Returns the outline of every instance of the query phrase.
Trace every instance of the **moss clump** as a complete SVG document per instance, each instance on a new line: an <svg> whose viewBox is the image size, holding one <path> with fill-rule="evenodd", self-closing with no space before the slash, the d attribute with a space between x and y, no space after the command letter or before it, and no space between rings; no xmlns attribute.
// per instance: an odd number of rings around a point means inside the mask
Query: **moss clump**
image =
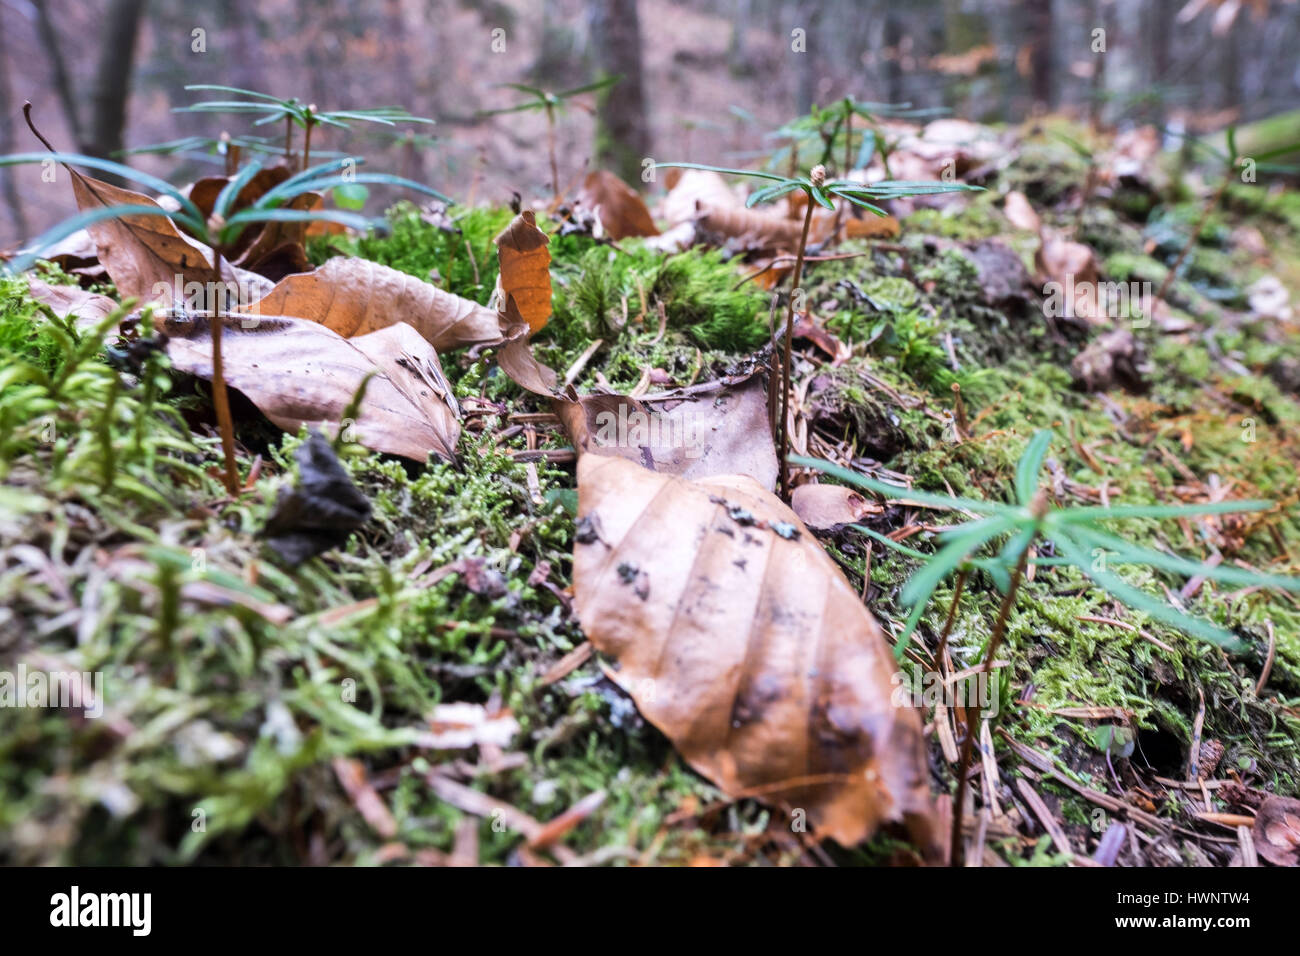
<svg viewBox="0 0 1300 956"><path fill-rule="evenodd" d="M450 292L481 303L486 302L494 287L498 270L497 254L493 239L512 219L510 211L501 207L475 207L457 214L454 209L448 223L440 224L427 220L421 212L409 203L398 203L387 215L388 231L386 235L372 235L359 238L337 237L311 240L308 253L317 264L335 253L359 256L433 283Z"/></svg>

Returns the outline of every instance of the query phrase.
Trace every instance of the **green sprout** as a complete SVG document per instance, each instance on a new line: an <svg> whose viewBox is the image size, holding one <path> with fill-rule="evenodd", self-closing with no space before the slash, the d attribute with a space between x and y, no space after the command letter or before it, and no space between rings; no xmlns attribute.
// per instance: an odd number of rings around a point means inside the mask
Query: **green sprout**
<svg viewBox="0 0 1300 956"><path fill-rule="evenodd" d="M7 271L17 275L34 265L42 251L77 231L103 221L128 217L164 217L213 249L213 268L216 280L222 282L227 257L245 230L254 224L278 221L304 222L327 221L362 230L383 225L383 220L372 220L348 211L284 209L285 204L301 194L369 183L397 186L419 191L449 204L452 200L427 186L387 174L357 173L354 168L365 159L350 157L305 169L271 189L243 209L235 210L236 197L262 168L259 162L250 163L228 182L217 196L211 217L206 217L189 197L161 179L112 161L78 154L61 153L52 151L0 156L0 167L53 161L104 171L169 197L178 207L171 211L153 203L105 204L69 217L38 238L31 249L7 263ZM234 434L223 370L221 347L223 318L220 298L211 323L213 348L213 400L223 445L227 488L232 496L238 495L241 487L234 454ZM30 125L30 103L25 110ZM47 148L50 143L37 133ZM93 194L95 186L86 182Z"/></svg>
<svg viewBox="0 0 1300 956"><path fill-rule="evenodd" d="M989 570L1003 597L985 652L982 671L988 674L996 657L1027 564L1073 566L1126 606L1226 649L1241 650L1244 644L1234 635L1202 619L1188 615L1123 580L1109 566L1135 565L1232 584L1300 592L1300 578L1205 564L1136 545L1106 530L1106 523L1117 520L1185 518L1266 510L1273 505L1262 501L1233 501L1186 505L1139 505L1051 507L1047 489L1039 486L1039 477L1052 436L1051 430L1036 431L1017 464L1012 504L915 491L873 479L817 459L792 455L791 464L820 471L869 491L930 506L967 511L979 517L948 529L940 535L941 548L929 557L864 528L873 539L925 562L905 583L900 600L914 609L895 649L900 657L927 601L941 581L956 571L959 575L940 643L947 641L967 574L974 568ZM953 867L964 865L964 845L960 837L965 787L978 728L968 726L962 742L952 823L950 857ZM1054 546L1054 557L1031 557L1031 547L1040 537ZM976 551L997 547L996 558L972 558Z"/></svg>
<svg viewBox="0 0 1300 956"><path fill-rule="evenodd" d="M773 362L771 395L780 395L780 413L776 423L779 434L780 488L782 496L787 502L791 492L787 459L789 444L788 417L795 302L795 294L800 288L814 204L835 212L835 198L854 204L882 217L888 214L876 203L913 196L975 190L981 188L963 184L931 181L883 181L869 184L843 179L826 181L824 166L815 166L806 177L787 177L760 171L726 168L686 162L655 163L656 168L669 167L698 169L726 175L760 178L772 182L750 194L746 202L747 209L764 202L772 202L798 190L806 195L806 208L792 279L792 294L789 298L779 378L777 362Z"/></svg>
<svg viewBox="0 0 1300 956"><path fill-rule="evenodd" d="M989 573L999 590L1014 595L1025 563L1074 566L1111 596L1157 620L1229 650L1243 650L1243 644L1235 635L1205 620L1191 616L1125 582L1109 568L1137 564L1189 577L1198 576L1234 585L1268 587L1300 593L1300 577L1275 576L1236 568L1204 564L1130 543L1106 530L1106 523L1115 520L1191 518L1208 515L1255 512L1273 507L1265 501L1229 501L1205 504L1048 507L1037 481L1053 432L1041 429L1034 435L1018 463L1015 484L1015 505L916 491L868 477L818 459L792 455L791 464L814 469L873 492L931 506L971 512L981 517L945 530L939 536L940 550L927 556L866 528L856 527L884 545L926 563L906 582L900 598L912 610L894 653L901 658L926 605L937 586L952 573L980 569ZM1030 546L1041 537L1053 545L1055 557L1028 558ZM978 551L1002 542L995 558L973 556Z"/></svg>
<svg viewBox="0 0 1300 956"><path fill-rule="evenodd" d="M781 159L788 158L792 172L797 167L799 151L808 143L819 143L821 147L819 163L826 166L832 162L837 143L842 136L844 147L843 174L866 167L876 151L880 152L886 179L892 178L888 161L897 141L886 136L880 124L881 118L918 121L948 114L945 108L913 109L910 103L892 104L858 101L850 95L826 107L813 106L809 113L768 134L772 138L789 140L791 145L773 155L772 162L775 166ZM854 160L853 144L853 116L866 120L866 128Z"/></svg>
<svg viewBox="0 0 1300 956"><path fill-rule="evenodd" d="M433 124L433 119L414 116L401 107L385 107L348 110L320 111L315 104L305 104L295 98L283 99L255 91L220 85L200 84L185 86L186 91L215 92L234 94L246 98L234 100L211 100L176 108L174 112L258 114L254 127L284 120L285 124L284 156L287 160L292 154L293 130L295 126L305 130L301 167L304 171L309 167L312 133L315 126L328 126L348 130L353 122L373 123L390 127L402 123Z"/></svg>
<svg viewBox="0 0 1300 956"><path fill-rule="evenodd" d="M558 201L560 195L556 154L555 127L556 112L563 110L569 100L579 95L607 88L621 80L621 76L612 76L589 84L557 92L523 84L508 83L503 86L528 94L529 98L514 106L480 112L481 117L528 111L543 111L546 117L549 160L551 170L553 197Z"/></svg>
<svg viewBox="0 0 1300 956"><path fill-rule="evenodd" d="M1300 151L1300 140L1248 157L1240 155L1237 148L1237 129L1235 125L1228 127L1225 133L1226 151L1199 140L1192 140L1193 145L1207 152L1221 171L1222 177L1220 183L1207 200L1196 223L1184 245L1167 273L1155 297L1155 301L1163 301L1174 281L1179 270L1234 177L1249 164L1252 172L1269 172L1289 175L1300 172L1300 166L1275 164L1266 161Z"/></svg>

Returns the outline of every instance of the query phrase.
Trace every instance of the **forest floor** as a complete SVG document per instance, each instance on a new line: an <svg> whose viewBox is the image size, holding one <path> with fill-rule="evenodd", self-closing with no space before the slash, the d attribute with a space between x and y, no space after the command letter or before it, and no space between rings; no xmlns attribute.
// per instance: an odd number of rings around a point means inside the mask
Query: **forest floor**
<svg viewBox="0 0 1300 956"><path fill-rule="evenodd" d="M205 383L158 366L133 367L113 338L81 342L15 278L0 279L0 377L21 361L64 383L57 401L15 376L0 379L0 663L103 673L111 692L100 720L48 709L0 709L0 859L24 863L378 864L383 863L877 864L918 861L917 852L895 831L850 848L811 840L764 802L731 799L691 769L608 676L571 612L575 477L564 432L544 418L549 409L482 356L443 354L444 370L466 414L456 462L419 464L345 445L343 465L372 505L371 519L342 546L290 569L259 538L306 434L283 434L244 402L236 407L241 462L261 461L243 496L231 500L214 476L222 460ZM1093 504L1264 498L1279 508L1205 523L1139 521L1133 541L1194 557L1292 574L1300 562L1300 326L1270 288L1300 289L1300 193L1265 185L1232 185L1202 227L1158 321L1133 329L1136 351L1115 360L1119 378L1080 386L1071 363L1110 330L1081 320L1044 318L1038 235L1009 221L1006 194L1023 193L1043 223L1092 248L1104 280L1160 283L1199 220L1203 201L1193 174L1157 190L1119 180L1082 201L1091 177L1080 155L1039 128L1016 134L1016 160L983 171L980 192L939 208L898 209L903 231L893 241L851 240L819 252L857 257L811 263L803 285L820 329L845 349L835 363L809 338L798 342L796 450L910 478L917 488L999 500L1033 431L1055 429L1046 471L1057 500ZM985 865L1061 865L1092 854L1115 820L1129 824L1114 859L1125 865L1229 864L1243 852L1238 825L1268 794L1300 795L1300 605L1293 595L1180 580L1148 568L1125 570L1129 582L1235 631L1248 650L1232 654L1117 604L1071 568L1038 568L1010 612L995 695L1002 702L969 832ZM700 247L667 257L634 238L610 245L555 230L550 245L555 314L532 341L535 353L579 390L631 390L652 370L657 385L705 382L745 363L768 339L769 293L745 279L756 267ZM485 303L497 278L493 238L513 217L507 208L454 209L458 235L399 205L388 237L316 239L310 256L360 255ZM900 588L917 564L844 528L822 540L889 635L901 631ZM993 582L973 574L957 607L948 648L957 669L978 665L1001 600ZM932 793L953 792L952 713L929 705L924 715ZM472 746L430 746L417 735L450 703L481 705ZM863 521L928 551L933 516L894 504ZM951 580L939 587L915 638L911 674L932 654L954 593ZM73 281L51 266L46 281Z"/></svg>

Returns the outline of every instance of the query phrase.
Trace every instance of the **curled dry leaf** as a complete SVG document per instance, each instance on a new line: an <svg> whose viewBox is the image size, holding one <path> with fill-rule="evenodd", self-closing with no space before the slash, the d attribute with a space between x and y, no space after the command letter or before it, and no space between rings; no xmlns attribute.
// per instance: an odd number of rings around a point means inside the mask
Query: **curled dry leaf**
<svg viewBox="0 0 1300 956"><path fill-rule="evenodd" d="M1274 865L1292 867L1300 865L1300 800L1287 797L1270 795L1260 805L1253 825L1253 837L1258 855Z"/></svg>
<svg viewBox="0 0 1300 956"><path fill-rule="evenodd" d="M136 298L140 303L163 302L170 306L174 302L178 275L188 283L208 284L217 282L212 249L180 233L167 217L148 215L103 220L86 227L96 246L100 262L124 298ZM77 204L82 211L104 207L132 205L159 206L146 195L90 178L70 170ZM233 266L227 266L223 271L223 278L233 277L239 288L239 302L251 302L270 290L270 283L261 277Z"/></svg>
<svg viewBox="0 0 1300 956"><path fill-rule="evenodd" d="M47 305L59 316L74 316L79 326L94 325L106 318L118 308L118 303L110 297L86 291L77 286L51 285L28 274L29 292L32 298Z"/></svg>
<svg viewBox="0 0 1300 956"><path fill-rule="evenodd" d="M401 323L408 323L438 351L501 340L497 315L490 310L392 268L359 258L335 257L312 272L287 276L262 298L244 310L252 314L299 317L315 321L346 338L363 335Z"/></svg>
<svg viewBox="0 0 1300 956"><path fill-rule="evenodd" d="M1093 252L1087 245L1055 237L1045 237L1036 255L1036 266L1049 282L1056 284L1060 298L1056 314L1075 317L1097 324L1107 324L1106 317L1097 296L1098 272Z"/></svg>
<svg viewBox="0 0 1300 956"><path fill-rule="evenodd" d="M617 176L605 170L594 170L586 176L577 199L578 203L595 212L606 235L616 241L626 237L658 235L658 230L643 200L633 189Z"/></svg>
<svg viewBox="0 0 1300 956"><path fill-rule="evenodd" d="M1004 213L1007 219L1015 228L1030 232L1038 232L1041 227L1041 220L1024 194L1018 191L1011 191L1005 196Z"/></svg>
<svg viewBox="0 0 1300 956"><path fill-rule="evenodd" d="M868 500L855 490L842 486L823 484L804 484L795 488L792 497L792 509L807 526L816 530L831 530L844 525L861 522L865 517L883 512L883 507Z"/></svg>
<svg viewBox="0 0 1300 956"><path fill-rule="evenodd" d="M494 240L497 246L500 269L497 281L502 305L506 308L512 298L520 315L534 334L544 327L550 317L552 292L549 266L551 259L548 249L549 239L536 225L534 213L529 209L514 217L512 221Z"/></svg>
<svg viewBox="0 0 1300 956"><path fill-rule="evenodd" d="M337 431L344 413L364 380L370 376L353 430L353 440L369 448L423 462L431 452L451 461L460 433L458 414L435 349L404 322L348 340L317 322L286 316L226 316L222 341L224 376L228 386L244 393L277 427L295 432L305 425ZM158 325L169 338L166 350L175 367L209 381L212 374L210 320L205 316L168 317Z"/></svg>
<svg viewBox="0 0 1300 956"><path fill-rule="evenodd" d="M877 625L833 562L785 505L745 476L718 476L694 482L655 473L623 459L587 454L578 461L579 511L574 560L574 605L585 633L597 649L619 661L611 676L633 697L642 714L671 739L685 759L732 797L750 796L804 811L819 833L851 846L887 821L904 821L921 847L932 850L932 823L920 718L914 709L892 702L893 660Z"/></svg>
<svg viewBox="0 0 1300 956"><path fill-rule="evenodd" d="M668 182L669 190L660 207L661 218L671 226L694 221L700 207L723 209L742 207L741 202L719 173L707 170L670 168L665 171L668 175L677 173L676 180Z"/></svg>

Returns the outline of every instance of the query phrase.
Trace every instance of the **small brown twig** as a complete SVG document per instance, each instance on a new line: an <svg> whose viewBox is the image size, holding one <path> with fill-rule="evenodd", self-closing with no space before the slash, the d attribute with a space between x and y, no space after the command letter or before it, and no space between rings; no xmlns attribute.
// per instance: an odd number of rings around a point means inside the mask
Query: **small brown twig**
<svg viewBox="0 0 1300 956"><path fill-rule="evenodd" d="M979 731L970 718L968 709L968 719L959 762L956 789L952 814L952 827L950 843L950 866L961 868L964 864L964 847L961 830L967 778L972 757L974 743ZM1005 632L1010 613L1028 561L1031 541L1025 543L1006 594L1003 598L986 653L982 671L986 675L990 672ZM1036 517L1041 520L1048 507L1047 495L1040 490L1031 507Z"/></svg>
<svg viewBox="0 0 1300 956"><path fill-rule="evenodd" d="M787 312L784 346L782 361L783 373L781 383L781 411L779 423L780 441L779 451L780 459L780 486L782 499L788 504L791 497L788 458L789 449L789 425L788 421L792 358L795 296L799 293L806 246L810 228L814 201L809 194L796 261ZM812 170L811 178L815 186L820 186L826 177L824 167L818 166Z"/></svg>

